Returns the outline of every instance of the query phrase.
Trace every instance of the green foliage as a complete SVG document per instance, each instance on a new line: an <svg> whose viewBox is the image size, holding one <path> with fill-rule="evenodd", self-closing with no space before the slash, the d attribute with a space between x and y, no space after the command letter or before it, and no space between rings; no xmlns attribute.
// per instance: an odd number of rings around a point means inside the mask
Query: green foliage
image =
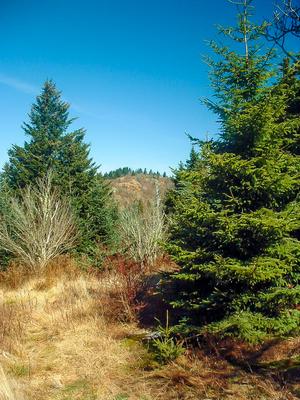
<svg viewBox="0 0 300 400"><path fill-rule="evenodd" d="M199 158L199 153L196 151L194 145L191 150L189 159L186 161L185 166L186 170L194 170L192 169L196 168Z"/></svg>
<svg viewBox="0 0 300 400"><path fill-rule="evenodd" d="M96 400L97 397L92 385L88 380L84 379L78 379L71 383L70 383L63 387L57 397L57 399L62 400L80 399L89 400Z"/></svg>
<svg viewBox="0 0 300 400"><path fill-rule="evenodd" d="M174 338L170 337L165 337L158 339L154 339L151 343L150 348L153 353L154 353L156 361L161 364L166 364L176 359L181 355L183 354L185 350L182 345L176 342Z"/></svg>
<svg viewBox="0 0 300 400"><path fill-rule="evenodd" d="M153 170L148 171L145 167L144 171L142 168L135 169L131 169L130 167L123 167L115 170L109 171L111 172L104 173L103 177L107 179L115 179L123 176L132 175L136 175L141 174L154 176L156 177L160 177L161 175L159 171L155 172L151 171ZM165 172L164 172L162 176L165 177L167 176Z"/></svg>
<svg viewBox="0 0 300 400"><path fill-rule="evenodd" d="M24 123L23 128L29 139L23 147L15 145L9 150L9 161L5 166L3 176L10 190L15 192L40 178L45 176L50 169L53 174L54 182L65 196L69 197L77 217L78 227L81 234L81 241L78 245L78 251L93 255L98 243L107 244L112 241L116 216L116 208L113 203L109 185L97 171L98 167L94 164L89 155L89 145L84 142L85 132L82 128L72 132L67 131L73 121L69 116L69 105L61 99L61 94L52 81L46 81L42 90L31 110L28 123Z"/></svg>
<svg viewBox="0 0 300 400"><path fill-rule="evenodd" d="M184 349L183 344L178 341L174 336L172 327L169 326L169 322L168 311L167 313L167 318L165 327L159 324L158 329L158 337L151 339L149 346L150 350L154 356L155 361L161 364L166 364L176 359L185 352L185 347Z"/></svg>
<svg viewBox="0 0 300 400"><path fill-rule="evenodd" d="M264 31L266 25L254 26L249 22L249 0L245 9L239 17L239 27L220 30L239 43L246 39L245 53L239 54L224 46L211 45L217 54L217 61L209 60L212 67L212 81L217 101L204 101L219 117L221 131L219 139L200 144L201 149L196 163L183 165L175 172L175 188L168 198L169 213L172 213L171 238L167 247L181 269L171 277L175 290L172 306L182 308L185 314L198 326L200 332L212 332L218 335L229 335L256 342L272 336L284 336L296 333L300 323L299 305L300 295L300 200L299 196L300 186L300 102L299 61L291 65L286 60L280 68L270 67L271 51L262 54L258 49L257 43L261 44L260 34ZM276 70L280 71L276 75L271 71Z"/></svg>
<svg viewBox="0 0 300 400"><path fill-rule="evenodd" d="M0 219L4 219L8 220L12 218L12 214L10 206L11 192L11 190L10 190L3 174L0 174ZM0 270L5 269L8 265L12 257L10 253L4 249L0 248Z"/></svg>
<svg viewBox="0 0 300 400"><path fill-rule="evenodd" d="M114 399L115 400L129 400L129 398L127 394L126 394L120 393L122 394L118 394Z"/></svg>
<svg viewBox="0 0 300 400"><path fill-rule="evenodd" d="M299 335L300 331L300 312L296 310L289 312L283 312L275 318L266 317L265 314L246 311L239 311L222 320L211 324L201 330L201 334L210 333L217 335L221 335L224 337L236 337L253 344L259 343L271 338L275 335L282 336Z"/></svg>
<svg viewBox="0 0 300 400"><path fill-rule="evenodd" d="M30 370L29 366L22 364L14 363L16 364L12 364L9 369L9 373L18 378L29 376L30 372Z"/></svg>

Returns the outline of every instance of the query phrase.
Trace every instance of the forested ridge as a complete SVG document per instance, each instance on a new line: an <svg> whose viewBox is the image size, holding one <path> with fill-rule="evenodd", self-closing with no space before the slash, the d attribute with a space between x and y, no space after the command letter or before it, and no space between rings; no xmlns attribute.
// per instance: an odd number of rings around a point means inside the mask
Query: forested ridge
<svg viewBox="0 0 300 400"><path fill-rule="evenodd" d="M172 177L153 169L122 167L103 174L91 157L85 129L74 129L70 108L53 80L46 80L22 126L27 139L23 145L13 145L8 152L8 160L0 174L0 400L43 399L125 400L296 399L300 396L300 108L299 52L289 44L299 38L299 22L300 8L297 2L283 1L270 18L258 25L252 0L232 2L237 8L237 25L232 27L218 26L219 40L210 42L211 55L204 60L209 66L209 80L214 96L202 100L218 123L218 135L204 140L190 136L191 148L189 159L172 168Z"/></svg>
<svg viewBox="0 0 300 400"><path fill-rule="evenodd" d="M132 175L132 176L140 174L153 176L154 177L161 177L159 176L167 177L166 172L160 173L159 171L153 172L152 169L148 170L147 169L147 168L142 169L142 168L133 169L129 167L121 167L123 168L118 168L114 170L104 173L103 175L105 178L112 179L118 178L123 176Z"/></svg>

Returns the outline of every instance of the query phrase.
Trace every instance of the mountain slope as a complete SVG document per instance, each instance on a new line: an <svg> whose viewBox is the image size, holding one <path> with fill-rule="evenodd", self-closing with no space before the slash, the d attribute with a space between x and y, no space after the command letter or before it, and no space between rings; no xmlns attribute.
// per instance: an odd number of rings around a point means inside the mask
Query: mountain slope
<svg viewBox="0 0 300 400"><path fill-rule="evenodd" d="M114 196L116 200L121 207L127 206L131 204L136 201L139 201L143 203L150 201L155 198L156 192L156 188L157 186L161 197L163 198L168 190L173 187L173 183L171 179L166 177L154 177L149 175L141 174L136 175L129 175L117 178L110 180L111 186L113 190Z"/></svg>

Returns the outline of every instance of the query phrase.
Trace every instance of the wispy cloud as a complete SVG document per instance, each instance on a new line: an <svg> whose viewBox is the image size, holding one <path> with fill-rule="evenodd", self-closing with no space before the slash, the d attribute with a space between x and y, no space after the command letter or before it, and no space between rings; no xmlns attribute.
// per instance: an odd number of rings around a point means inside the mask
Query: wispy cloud
<svg viewBox="0 0 300 400"><path fill-rule="evenodd" d="M69 102L71 110L75 111L77 113L82 114L95 119L101 120L106 117L104 115L99 113L99 114L92 111L89 111L84 108L76 103Z"/></svg>
<svg viewBox="0 0 300 400"><path fill-rule="evenodd" d="M20 92L30 94L35 94L39 91L37 87L33 85L18 79L4 75L0 73L0 84L2 84L14 89Z"/></svg>
<svg viewBox="0 0 300 400"><path fill-rule="evenodd" d="M40 92L40 88L27 82L21 80L14 77L8 76L1 73L0 74L0 84L7 86L16 90L23 93L36 95ZM89 111L88 111L81 106L75 103L70 102L68 101L72 110L80 114L81 114L94 118L98 119L102 119L104 117L100 115Z"/></svg>

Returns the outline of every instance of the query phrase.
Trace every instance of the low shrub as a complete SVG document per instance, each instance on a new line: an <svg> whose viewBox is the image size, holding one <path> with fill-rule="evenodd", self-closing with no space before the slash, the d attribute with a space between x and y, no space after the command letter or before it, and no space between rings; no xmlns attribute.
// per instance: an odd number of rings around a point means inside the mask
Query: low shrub
<svg viewBox="0 0 300 400"><path fill-rule="evenodd" d="M115 271L117 275L117 279L119 284L119 291L118 289L119 300L122 305L124 315L123 316L126 320L135 321L139 312L144 306L143 302L139 300L138 295L142 290L144 282L143 277L143 271L141 265L133 261L124 258L120 256L117 256L114 261L115 267Z"/></svg>
<svg viewBox="0 0 300 400"><path fill-rule="evenodd" d="M75 223L70 206L67 200L62 198L60 194L52 183L52 176L50 172L44 179L39 179L34 186L29 186L19 192L19 196L10 198L8 202L7 212L1 215L0 226L0 250L10 253L17 260L33 269L42 269L53 259L71 249L74 245L76 237Z"/></svg>
<svg viewBox="0 0 300 400"><path fill-rule="evenodd" d="M160 198L159 193L157 188L156 198L151 201L146 205L137 203L123 210L120 215L120 241L122 250L129 258L138 263L144 268L148 266L153 266L155 262L162 254L161 243L165 240L167 231L166 226L166 218Z"/></svg>
<svg viewBox="0 0 300 400"><path fill-rule="evenodd" d="M164 328L160 323L156 333L150 337L149 344L149 349L153 354L155 360L161 364L166 364L176 359L185 352L185 349L182 342L177 339L173 334L173 330L169 325L169 315L167 310L166 324Z"/></svg>

